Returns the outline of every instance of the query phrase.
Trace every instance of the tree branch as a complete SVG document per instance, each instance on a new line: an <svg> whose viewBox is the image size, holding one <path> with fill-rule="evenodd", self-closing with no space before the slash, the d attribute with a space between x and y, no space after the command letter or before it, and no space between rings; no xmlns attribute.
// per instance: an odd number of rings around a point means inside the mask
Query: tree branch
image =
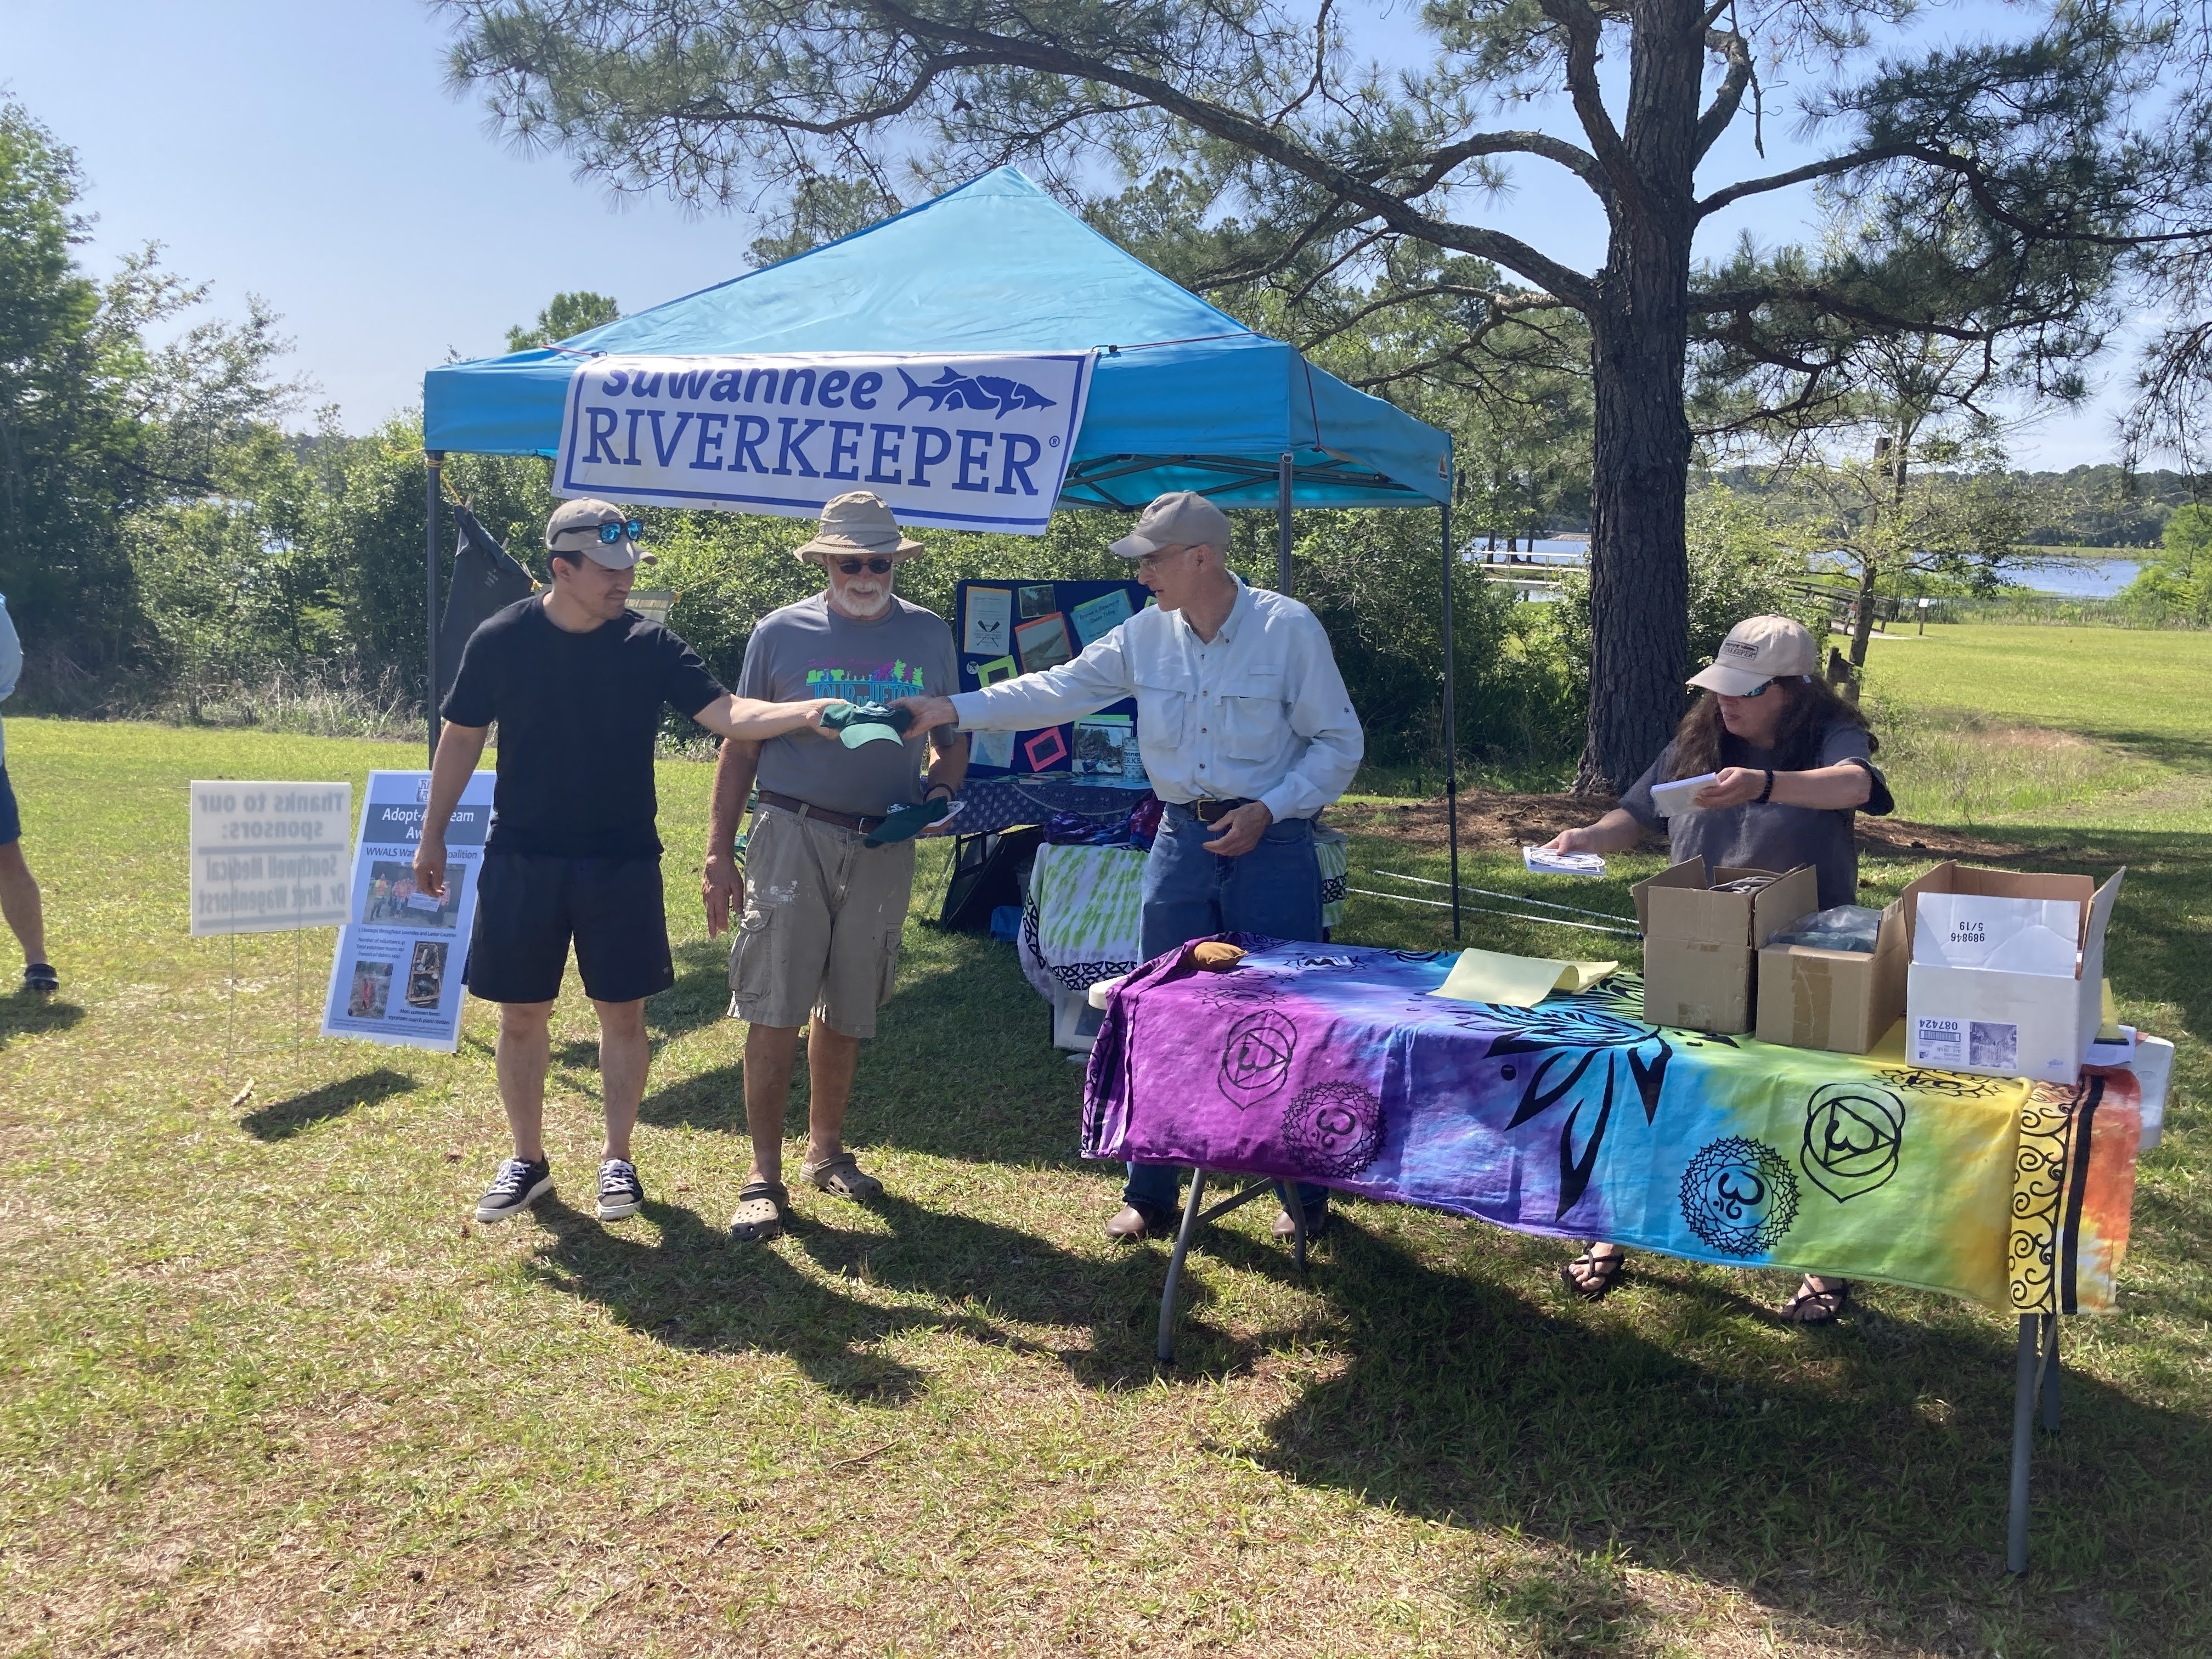
<svg viewBox="0 0 2212 1659"><path fill-rule="evenodd" d="M1720 190L1698 202L1695 209L1701 218L1743 198L1852 171L1882 161L1899 159L1917 154L1912 146L1892 144L1850 152L1765 178L1744 181Z"/></svg>
<svg viewBox="0 0 2212 1659"><path fill-rule="evenodd" d="M1707 35L1708 48L1723 54L1729 65L1722 85L1698 122L1692 155L1700 161L1732 121L1739 110L1744 92L1753 81L1753 62L1748 44L1739 33L1712 31Z"/></svg>
<svg viewBox="0 0 2212 1659"><path fill-rule="evenodd" d="M867 0L867 8L891 27L922 40L983 54L991 61L1118 88L1189 124L1319 184L1401 233L1435 245L1491 260L1559 295L1565 302L1587 311L1595 304L1595 289L1590 279L1516 238L1486 228L1439 220L1249 116L1193 95L1155 76L1058 46L936 21L888 0Z"/></svg>
<svg viewBox="0 0 2212 1659"><path fill-rule="evenodd" d="M1643 180L1603 102L1596 68L1600 40L1600 18L1586 0L1540 0L1545 15L1563 28L1568 40L1564 64L1572 106L1619 203L1632 204L1640 214L1647 204Z"/></svg>

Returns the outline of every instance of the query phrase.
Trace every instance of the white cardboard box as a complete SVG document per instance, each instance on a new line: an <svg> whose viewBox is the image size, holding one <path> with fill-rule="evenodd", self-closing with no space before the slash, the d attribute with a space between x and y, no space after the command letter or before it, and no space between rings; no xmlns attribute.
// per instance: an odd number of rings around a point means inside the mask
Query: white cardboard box
<svg viewBox="0 0 2212 1659"><path fill-rule="evenodd" d="M2074 905L2081 963L2071 975L2009 973L2000 969L1930 965L1915 959L1907 979L1907 1052L1912 1063L1942 1070L2071 1084L2078 1079L2083 1059L2101 1024L2106 930L2125 870L2117 872L2100 887L2086 876L2049 875L1990 870L1947 863L1923 878L1923 890L2011 898L2065 900Z"/></svg>

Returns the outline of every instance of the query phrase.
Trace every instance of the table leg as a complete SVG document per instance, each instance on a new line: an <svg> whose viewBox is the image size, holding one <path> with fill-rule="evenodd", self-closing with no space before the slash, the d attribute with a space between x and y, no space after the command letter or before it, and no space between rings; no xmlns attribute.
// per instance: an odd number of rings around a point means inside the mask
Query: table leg
<svg viewBox="0 0 2212 1659"><path fill-rule="evenodd" d="M2044 1328L2041 1367L2041 1400L2043 1426L2045 1431L2055 1434L2059 1431L2061 1419L2059 1325L2058 1316L2054 1313L2041 1316Z"/></svg>
<svg viewBox="0 0 2212 1659"><path fill-rule="evenodd" d="M1172 1367L1175 1358L1174 1343L1177 1293L1185 1259L1198 1225L1206 1178L1203 1169L1193 1170L1188 1196L1171 1255L1162 1297L1156 1356L1161 1367Z"/></svg>
<svg viewBox="0 0 2212 1659"><path fill-rule="evenodd" d="M1307 1237L1304 1215L1304 1205L1295 1184L1291 1182L1284 1187L1285 1208L1292 1221L1294 1263L1298 1272L1303 1275L1307 1270Z"/></svg>
<svg viewBox="0 0 2212 1659"><path fill-rule="evenodd" d="M2007 1565L2014 1575L2024 1574L2027 1569L2029 1506L2029 1468L2037 1388L2037 1363L2039 1343L2039 1316L2028 1314L2020 1316L2017 1346L2015 1404L2012 1455Z"/></svg>

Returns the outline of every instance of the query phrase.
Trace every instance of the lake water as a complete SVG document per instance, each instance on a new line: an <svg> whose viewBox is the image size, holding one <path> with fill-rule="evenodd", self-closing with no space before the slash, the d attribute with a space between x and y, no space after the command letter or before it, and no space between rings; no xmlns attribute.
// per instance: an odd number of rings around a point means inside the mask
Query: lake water
<svg viewBox="0 0 2212 1659"><path fill-rule="evenodd" d="M2090 560L2022 572L2021 578L2032 591L2071 598L2102 599L2113 596L2130 584L2136 575L2140 565L2132 559Z"/></svg>

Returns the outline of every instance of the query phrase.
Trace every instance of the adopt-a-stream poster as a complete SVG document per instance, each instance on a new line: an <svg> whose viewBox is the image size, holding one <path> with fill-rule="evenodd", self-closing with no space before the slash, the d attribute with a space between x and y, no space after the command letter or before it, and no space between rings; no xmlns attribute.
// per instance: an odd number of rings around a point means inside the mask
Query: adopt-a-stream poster
<svg viewBox="0 0 2212 1659"><path fill-rule="evenodd" d="M428 771L376 771L370 774L356 845L350 907L334 957L321 1030L325 1035L453 1053L458 1048L465 963L492 805L495 773L479 770L471 777L445 832L447 863L441 900L419 891L411 869L430 791Z"/></svg>

